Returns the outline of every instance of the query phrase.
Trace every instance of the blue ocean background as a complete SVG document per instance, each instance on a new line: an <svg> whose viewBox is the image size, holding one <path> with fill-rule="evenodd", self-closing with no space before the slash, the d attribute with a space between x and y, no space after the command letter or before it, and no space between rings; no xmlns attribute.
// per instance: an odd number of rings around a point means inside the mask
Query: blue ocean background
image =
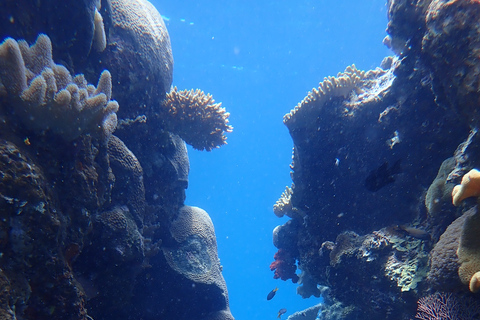
<svg viewBox="0 0 480 320"><path fill-rule="evenodd" d="M319 298L302 299L296 292L296 284L273 279L269 266L277 249L272 245L272 230L278 225L287 222L287 217L280 219L273 214L272 207L286 187L291 185L290 167L293 143L281 118L326 76L335 75L353 63L360 69L367 70L377 68L385 56L393 54L382 44L387 24L386 0L351 1L301 1L187 1L152 1L164 18L170 35L175 63L173 84L180 89L199 88L210 94L231 113L230 122L235 129L228 136L228 145L211 152L200 152L189 147L190 171L186 204L201 207L209 213L215 225L219 255L229 292L231 312L236 319L276 319L279 308L286 308L287 312L282 318L320 302ZM267 295L274 287L280 288L272 301L265 300Z"/></svg>

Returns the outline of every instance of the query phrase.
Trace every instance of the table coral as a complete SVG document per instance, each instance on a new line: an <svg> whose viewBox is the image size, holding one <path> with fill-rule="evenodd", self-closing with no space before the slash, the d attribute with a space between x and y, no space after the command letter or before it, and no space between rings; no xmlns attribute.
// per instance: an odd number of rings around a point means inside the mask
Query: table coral
<svg viewBox="0 0 480 320"><path fill-rule="evenodd" d="M53 62L52 57L52 45L49 37L41 33L34 44L30 46L23 40L17 41L8 37L0 46L0 80L8 95L12 111L27 128L41 133L49 130L61 136L66 140L72 140L84 133L96 134L106 140L116 128L118 106L117 102L111 100L112 83L110 74L106 69L101 75L97 87L87 83L82 74L72 77L66 68Z"/></svg>

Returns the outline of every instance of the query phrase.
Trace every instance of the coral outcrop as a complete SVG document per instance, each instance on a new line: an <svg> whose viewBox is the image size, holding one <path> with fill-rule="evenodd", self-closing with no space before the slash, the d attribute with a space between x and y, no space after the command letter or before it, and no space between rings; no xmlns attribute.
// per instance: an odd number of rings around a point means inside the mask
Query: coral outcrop
<svg viewBox="0 0 480 320"><path fill-rule="evenodd" d="M90 133L102 136L106 141L116 127L117 123L116 113L119 107L116 101L111 100L112 84L110 73L105 70L101 75L97 87L87 83L83 75L72 77L66 68L53 62L52 57L52 45L48 36L41 34L37 39L34 45L30 46L24 41L17 41L8 37L0 46L0 79L3 86L13 107L9 110L30 130L39 132L48 131L54 132L67 140L72 140L85 133Z"/></svg>
<svg viewBox="0 0 480 320"><path fill-rule="evenodd" d="M115 70L112 77L114 83L113 94L122 107L119 113L119 118L132 119L144 114L151 115L169 90L172 83L173 71L173 57L168 32L161 16L157 9L147 0L107 0L101 11L108 35L106 49L100 54L101 64L93 66L97 69Z"/></svg>
<svg viewBox="0 0 480 320"><path fill-rule="evenodd" d="M279 249L288 248L302 272L302 276L321 286L329 286L333 297L352 309L343 319L408 319L414 317L417 299L437 290L448 290L465 294L478 289L478 233L476 219L477 214L463 213L475 204L467 200L456 209L452 204L452 190L464 174L479 165L478 114L478 31L479 3L474 1L458 0L407 1L393 0L387 2L389 20L385 42L397 56L385 59L377 70L361 71L352 66L333 77L327 77L283 118L292 138L294 147L291 178L294 186L282 195L275 205L274 213L279 216L288 215L292 220L274 230L274 243ZM469 174L453 193L455 206L467 197L478 197L474 174Z"/></svg>
<svg viewBox="0 0 480 320"><path fill-rule="evenodd" d="M199 208L184 206L185 190L188 185L189 163L185 139L198 148L211 150L225 143L224 133L230 130L226 111L201 91L185 94L190 104L161 104L171 87L173 62L168 32L158 11L147 0L95 0L61 2L48 0L32 2L20 0L0 3L0 112L0 285L0 319L132 319L179 319L234 320L229 308L227 288L221 272L213 225L207 213ZM188 132L187 126L198 128L195 132ZM90 84L92 79L99 79L97 86ZM121 109L113 97L126 107Z"/></svg>
<svg viewBox="0 0 480 320"><path fill-rule="evenodd" d="M454 187L452 191L452 201L455 206L458 206L464 199L472 197L476 197L480 196L480 171L476 170L477 169L473 169L462 177L461 184Z"/></svg>
<svg viewBox="0 0 480 320"><path fill-rule="evenodd" d="M158 119L167 130L176 133L185 141L196 149L210 151L221 146L226 143L225 132L231 132L233 128L228 123L229 114L225 109L221 107L221 103L216 103L212 96L200 90L185 90L179 91L175 86L167 95L165 100L162 103L162 109L159 110Z"/></svg>

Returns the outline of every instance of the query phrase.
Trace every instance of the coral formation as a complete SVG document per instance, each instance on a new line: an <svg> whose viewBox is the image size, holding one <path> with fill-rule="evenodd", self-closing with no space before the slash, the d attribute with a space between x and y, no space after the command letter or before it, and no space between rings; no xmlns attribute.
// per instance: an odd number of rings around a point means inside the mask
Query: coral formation
<svg viewBox="0 0 480 320"><path fill-rule="evenodd" d="M112 75L112 79L115 84L113 94L122 107L119 113L119 118L126 119L132 119L145 114L149 116L155 113L159 103L170 89L172 83L173 69L173 59L169 35L163 20L157 9L148 0L109 0L106 6L102 7L102 14L108 34L106 49L101 53L100 65L94 67L116 71Z"/></svg>
<svg viewBox="0 0 480 320"><path fill-rule="evenodd" d="M296 272L297 267L295 263L295 258L287 249L280 248L274 255L274 260L270 265L270 270L274 272L274 278L276 279L280 278L280 279L285 281L291 278L293 283L298 283L299 278Z"/></svg>
<svg viewBox="0 0 480 320"><path fill-rule="evenodd" d="M477 169L473 169L464 175L462 179L461 184L454 187L452 191L452 201L455 206L458 206L464 199L472 197L476 197L480 196L480 171L476 170Z"/></svg>
<svg viewBox="0 0 480 320"><path fill-rule="evenodd" d="M464 122L472 124L476 128L479 123L477 104L479 97L478 89L480 85L480 59L478 55L480 48L480 31L478 27L478 18L480 11L480 5L477 1L456 0L452 1L442 0L433 0L430 4L425 15L426 31L421 42L421 48L424 55L424 61L431 71L432 75L432 88L436 96L436 101L442 105L456 110Z"/></svg>
<svg viewBox="0 0 480 320"><path fill-rule="evenodd" d="M275 204L274 203L273 210L274 214L278 217L283 217L284 215L291 216L293 213L294 209L291 203L291 196L293 192L293 185L291 189L288 185L285 190Z"/></svg>
<svg viewBox="0 0 480 320"><path fill-rule="evenodd" d="M442 162L442 164L439 169L437 175L429 187L426 194L425 199L425 206L429 215L433 217L440 215L442 212L442 206L446 204L446 203L450 203L450 199L453 185L446 183L449 174L455 166L455 162L456 162L454 157L450 157Z"/></svg>
<svg viewBox="0 0 480 320"><path fill-rule="evenodd" d="M461 288L462 285L458 276L458 269L460 265L457 255L457 251L463 226L467 217L474 213L474 210L469 210L450 224L433 248L430 253L430 269L427 276L427 281L432 288L439 290L455 290Z"/></svg>
<svg viewBox="0 0 480 320"><path fill-rule="evenodd" d="M435 292L436 293L423 297L418 300L418 304L417 313L415 317L416 319L425 320L448 319L478 319L480 316L480 303L470 297L465 297L456 293Z"/></svg>
<svg viewBox="0 0 480 320"><path fill-rule="evenodd" d="M55 64L52 59L52 45L48 36L41 34L30 48L25 41L17 41L8 37L0 46L0 79L11 101L13 108L12 112L24 123L27 129L41 132L49 130L60 135L67 140L72 140L84 133L100 134L106 140L116 128L118 106L117 102L111 100L112 83L110 73L105 70L101 75L97 87L88 84L82 74L72 77L65 67Z"/></svg>
<svg viewBox="0 0 480 320"><path fill-rule="evenodd" d="M226 143L226 139L225 132L231 132L232 128L228 123L229 113L225 109L221 107L221 103L216 103L210 94L206 94L200 90L185 90L179 91L175 86L167 95L165 100L162 103L162 110L159 110L159 118L166 129L177 134L196 149L210 151L221 146Z"/></svg>
<svg viewBox="0 0 480 320"><path fill-rule="evenodd" d="M224 287L223 277L221 276L219 260L217 254L217 248L215 234L212 221L205 211L197 207L184 206L179 209L178 217L172 221L170 228L171 235L179 245L177 248L164 247L163 249L167 260L174 270L194 281L200 283L214 283L220 286Z"/></svg>
<svg viewBox="0 0 480 320"><path fill-rule="evenodd" d="M137 158L118 137L112 135L108 142L108 154L111 165L116 178L115 184L121 186L126 186L127 190L122 190L118 192L118 197L113 196L116 201L129 207L131 212L139 226L143 225L145 206L145 191L143 179L143 170Z"/></svg>
<svg viewBox="0 0 480 320"><path fill-rule="evenodd" d="M7 319L110 319L143 318L233 320L228 303L228 293L219 262L213 225L207 213L198 208L184 206L185 190L188 185L189 162L185 142L174 133L178 125L185 137L189 138L186 126L193 124L188 119L169 114L161 103L171 86L173 62L169 37L161 16L151 3L144 0L101 1L97 0L69 1L60 6L49 0L32 3L20 0L0 3L0 40L6 38L0 46L0 212L0 283L2 287L0 299L0 317ZM195 119L197 127L210 121L204 148L213 148L226 142L222 133L231 129L227 124L228 113L209 96L197 93L198 103L205 113ZM115 136L119 106L112 96L125 103L122 125ZM97 86L88 83L101 73Z"/></svg>
<svg viewBox="0 0 480 320"><path fill-rule="evenodd" d="M464 223L457 252L458 258L460 265L458 272L460 278L463 283L469 285L470 291L475 292L479 291L478 276L478 272L480 272L480 215L477 208L475 212L466 217Z"/></svg>

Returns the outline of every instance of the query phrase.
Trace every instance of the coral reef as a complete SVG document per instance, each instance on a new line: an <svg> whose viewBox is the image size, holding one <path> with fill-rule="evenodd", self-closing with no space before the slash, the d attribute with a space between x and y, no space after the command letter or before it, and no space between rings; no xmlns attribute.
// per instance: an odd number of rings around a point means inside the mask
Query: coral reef
<svg viewBox="0 0 480 320"><path fill-rule="evenodd" d="M229 113L225 109L221 107L221 103L216 103L210 94L206 94L200 90L187 90L179 91L175 86L167 95L165 100L162 103L162 109L159 110L158 119L167 130L176 133L185 141L196 149L210 151L226 143L226 139L225 132L231 132L232 128L228 123Z"/></svg>
<svg viewBox="0 0 480 320"><path fill-rule="evenodd" d="M149 1L67 1L60 6L57 1L43 0L33 3L21 1L0 3L0 70L0 207L1 211L0 232L0 317L7 319L146 319L179 319L234 320L229 309L227 288L221 272L213 225L206 212L198 208L184 206L185 190L188 185L189 161L185 143L175 130L198 148L210 150L225 143L224 132L230 131L226 111L209 96L199 92L189 96L194 117L190 119L177 112L171 114L162 102L171 86L173 62L168 34L160 14ZM197 127L204 136L193 137L185 128L192 125ZM123 109L122 118L117 129L117 115ZM119 99L125 108L119 109L119 104L111 98ZM97 86L89 84L100 75Z"/></svg>
<svg viewBox="0 0 480 320"><path fill-rule="evenodd" d="M16 41L8 37L0 46L0 79L13 106L12 112L24 123L28 130L33 130L41 132L49 130L60 135L67 140L72 140L84 133L100 134L106 141L117 125L116 113L119 109L117 102L111 100L112 84L110 72L104 71L101 75L97 87L88 84L82 74L73 78L64 66L55 64L52 59L52 45L48 36L41 34L30 48L25 41Z"/></svg>
<svg viewBox="0 0 480 320"><path fill-rule="evenodd" d="M302 271L302 278L308 279L309 287L315 284L330 287L332 297L352 309L340 319L408 319L414 317L417 300L437 290L467 293L479 288L477 258L479 250L476 214L467 210L476 204L465 197L478 196L469 174L453 193L453 202L457 208L452 205L452 190L465 173L479 166L478 111L475 106L478 101L478 20L480 5L473 1L416 1L390 0L387 5L389 22L385 42L398 56L386 58L377 70L361 71L351 66L335 77L327 77L283 118L294 143L291 178L294 186L282 195L274 207L274 215L281 216L287 214L292 220L274 230L274 244L279 249L287 248ZM299 288L299 293L307 297L310 291Z"/></svg>

